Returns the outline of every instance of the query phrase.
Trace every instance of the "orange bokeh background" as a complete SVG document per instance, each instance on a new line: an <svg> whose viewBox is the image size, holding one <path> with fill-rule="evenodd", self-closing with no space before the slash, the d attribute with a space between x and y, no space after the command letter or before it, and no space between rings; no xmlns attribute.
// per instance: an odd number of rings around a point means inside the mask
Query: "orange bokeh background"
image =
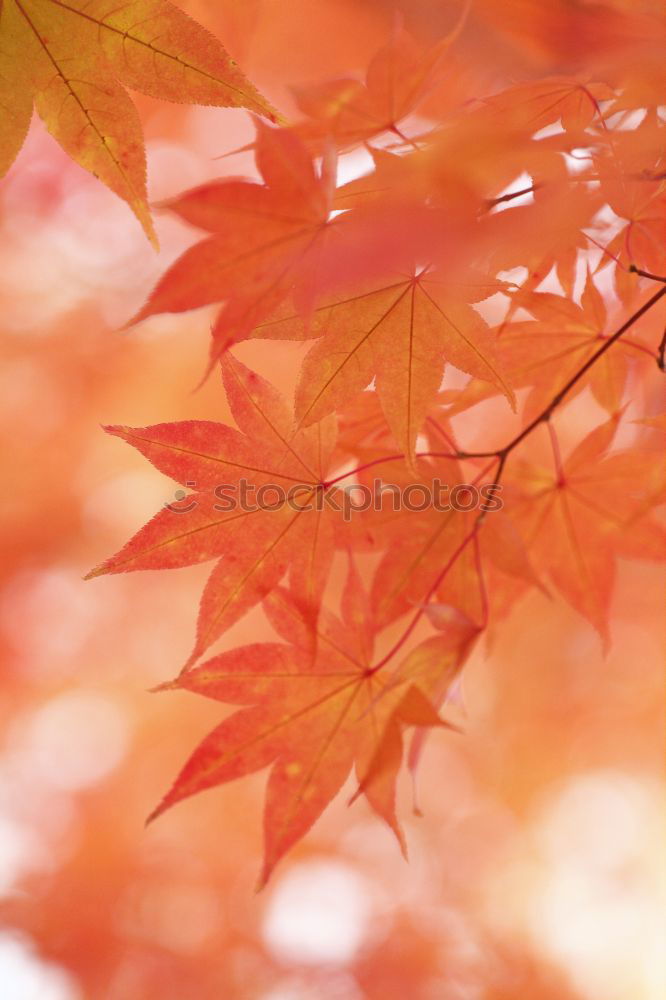
<svg viewBox="0 0 666 1000"><path fill-rule="evenodd" d="M0 602L2 744L0 762L0 994L8 1000L363 1000L409 997L421 1000L658 1000L665 992L658 910L665 872L659 850L661 763L658 735L663 725L663 573L652 566L626 561L619 574L607 657L594 630L563 603L536 592L515 606L490 650L479 648L465 667L461 688L466 734L440 733L430 738L418 777L419 817L412 812L413 791L406 776L398 790L411 859L405 864L390 834L359 800L347 809L351 783L258 896L252 891L260 864L263 774L196 796L144 829L144 820L195 743L219 719L220 707L184 693L149 694L149 688L172 675L189 650L198 598L207 566L82 581L86 571L116 549L158 506L173 497L173 485L122 443L101 433L101 423L143 424L189 418L230 419L222 389L215 377L195 392L207 351L208 315L160 317L126 333L117 331L164 268L194 237L188 226L158 213L159 257L151 250L124 204L68 160L35 120L26 145L0 191L1 375L4 546ZM393 6L384 2L194 0L187 8L217 33L269 97L290 113L289 84L361 71L390 28ZM156 201L212 176L253 172L250 153L214 160L251 139L251 120L243 112L169 106L138 97L146 132L151 200ZM540 22L527 0L500 5L485 1L476 5L462 55L461 96L497 79L574 69L586 53L547 33L549 20L566 13L563 0ZM290 392L302 345L252 343L237 354ZM423 41L440 36L456 20L459 4L402 3L408 25ZM220 649L255 640L270 631L258 609L227 633ZM612 57L613 39L597 39L599 63Z"/></svg>

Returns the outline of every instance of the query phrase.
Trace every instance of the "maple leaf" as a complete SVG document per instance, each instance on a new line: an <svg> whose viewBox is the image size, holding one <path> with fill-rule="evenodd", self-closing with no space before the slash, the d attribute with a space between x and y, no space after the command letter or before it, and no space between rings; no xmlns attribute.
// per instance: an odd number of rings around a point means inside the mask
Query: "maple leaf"
<svg viewBox="0 0 666 1000"><path fill-rule="evenodd" d="M413 274L396 274L393 281L366 283L365 287L327 298L306 320L296 314L272 318L255 329L254 336L275 339L300 339L319 338L304 360L295 399L296 417L304 427L345 406L375 378L378 397L397 443L408 456L413 453L418 433L440 387L446 362L468 373L494 383L514 403L512 388L504 377L487 324L471 305L498 290L501 285L469 276L468 283L451 285L437 270L425 268Z"/></svg>
<svg viewBox="0 0 666 1000"><path fill-rule="evenodd" d="M536 571L546 573L555 587L569 603L593 624L607 645L608 641L608 611L613 588L617 555L626 552L641 558L659 558L654 538L641 531L641 520L665 499L666 472L654 459L654 453L635 449L608 454L621 415L616 414L587 435L563 462L554 439L553 466L549 469L521 459L510 466L506 477L507 507L514 522L518 522Z"/></svg>
<svg viewBox="0 0 666 1000"><path fill-rule="evenodd" d="M522 291L516 297L516 304L530 312L536 319L502 324L496 342L497 355L510 383L516 388L530 387L523 410L523 419L528 421L543 410L562 384L586 363L612 333L609 323L607 306L588 269L580 306L567 297L546 292ZM587 379L573 389L572 396L588 387L600 405L612 414L620 408L628 377L631 372L652 363L653 351L634 334L628 334L592 368ZM496 388L474 379L456 396L450 396L454 406L447 412L451 415L496 393Z"/></svg>
<svg viewBox="0 0 666 1000"><path fill-rule="evenodd" d="M574 1000L563 976L487 932L487 884L530 891L511 845L525 842L511 817L530 823L546 782L570 782L593 758L649 762L650 723L660 718L650 629L663 576L655 567L620 566L625 559L662 559L666 549L663 389L666 303L663 14L654 1L381 0L287 4L188 1L188 9L230 10L240 52L249 44L264 77L283 89L321 63L344 78L297 89L297 105L307 118L283 133L259 127L257 181L226 179L167 202L198 242L157 287L168 310L220 303L211 343L211 364L220 358L233 419L230 427L204 420L108 430L131 443L185 490L98 572L173 567L215 559L188 672L161 687L219 699L213 733L188 737L187 697L136 734L138 748L167 742L187 764L154 815L201 791L264 768L267 781L263 883L334 797L363 798L405 847L396 788L445 720L462 718L469 691L470 735L460 753L444 744L433 773L453 811L440 831L441 807L427 824L436 878L397 900L388 933L377 927L344 968L349 990L371 998L474 993L487 999ZM223 817L212 794L196 828L174 822L170 846L196 854L197 865L180 864L172 849L131 853L134 805L154 796L148 771L127 760L97 794L78 796L75 844L49 878L49 899L26 909L19 892L9 919L72 972L83 996L181 997L264 996L268 976L327 997L334 988L329 963L302 973L300 958L248 947L251 920L227 936L229 962L221 962L206 878L233 895L243 881L248 816L229 791ZM29 669L10 670L11 692L35 687L30 663L54 619L52 572L25 572L81 550L79 476L64 461L90 454L83 420L67 447L52 447L77 409L90 415L110 389L127 402L132 385L163 399L185 346L161 343L156 372L141 372L146 347L101 336L78 350L99 310L62 314L66 336L7 339L5 405L23 401L6 433L10 484L26 473L31 489L4 489L25 530L11 532L0 641ZM39 33L38 45L49 45L100 130L110 112L108 156L118 154L147 227L140 128L123 88L143 51L124 30L163 35L165 5L89 0L0 0L0 114L7 164L25 132L33 103L55 102L65 86L57 79L35 90L43 52L14 45L24 12L55 11L63 29ZM60 260L49 278L53 245L73 257L52 226L33 228L17 203L6 205L3 297L10 329L25 315L48 313L48 289L58 283L53 309L81 299ZM299 490L299 500L332 498L341 483L368 489L376 476L387 489L382 508L356 512L350 524L333 509L296 510L276 497L276 487ZM423 39L435 39L459 16L460 46L451 54L450 39L422 51L399 32L373 58L365 78L350 79L397 3ZM297 386L293 408L226 352L248 336L267 340L250 348ZM435 904L439 884L485 955L470 965L469 934L441 936L441 920L422 920L424 891ZM612 608L630 629L604 672L579 635L591 621L604 637L613 633ZM504 509L436 509L436 480L461 500L490 485ZM48 164L18 180L49 204L63 183ZM162 642L180 642L177 615L165 624L145 576L140 582ZM364 834L355 858L374 884L382 861ZM57 121L72 148L83 137L69 100ZM547 588L581 617L536 600L517 610L522 595ZM186 157L188 115L160 123ZM228 624L247 635L240 650L221 644L207 648ZM46 704L49 716L74 724L81 712ZM466 685L459 674L476 643L484 644ZM304 367L287 373L278 339L300 340L284 353ZM42 696L23 719L32 732L44 713ZM166 97L167 67L156 61L156 96ZM252 508L226 506L249 482ZM137 581L117 580L107 590L135 595ZM587 435L600 403L612 419ZM141 628L132 609L117 630ZM32 271L45 279L46 291L29 287ZM85 17L100 10L106 20L97 30ZM173 923L173 909L203 918ZM504 402L514 391L521 408L512 414ZM13 461L17 440L35 446ZM46 480L52 484L48 517L42 500ZM181 98L184 70L169 95ZM104 660L109 628L98 631ZM335 151L343 154L334 190Z"/></svg>
<svg viewBox="0 0 666 1000"><path fill-rule="evenodd" d="M274 120L273 110L244 76L222 46L209 32L167 0L128 0L119 4L111 0L4 0L0 6L0 123L3 135L0 151L0 173L7 171L24 142L34 103L48 130L75 161L95 175L129 204L153 244L156 240L146 199L145 156L140 119L122 84L151 96L179 102L244 107Z"/></svg>
<svg viewBox="0 0 666 1000"><path fill-rule="evenodd" d="M530 347L538 347L543 363L538 365L523 359L521 373L530 368L533 376L527 380L533 387L526 403L525 418L529 419L543 408L562 383L586 362L612 332L609 326L607 307L588 269L586 280L582 293L580 309L564 297L535 292L523 301L523 305L537 317L537 323L531 332ZM652 351L629 333L621 339L615 350L607 354L594 366L585 382L600 405L612 414L620 409L628 375L639 363L645 364L652 358ZM524 340L521 348L516 339L514 350L525 359L530 353ZM515 373L517 385L524 380L509 363L508 368ZM504 334L500 339L504 348Z"/></svg>
<svg viewBox="0 0 666 1000"><path fill-rule="evenodd" d="M599 104L615 97L615 91L606 84L577 78L549 77L511 87L488 99L491 106L526 125L534 132L559 121L565 130L578 132L587 128L594 121L603 119Z"/></svg>
<svg viewBox="0 0 666 1000"><path fill-rule="evenodd" d="M457 197L461 185L452 188L442 177L442 190L448 191L433 204L429 160L421 158L390 156L389 181L379 200L367 193L364 179L353 211L344 201L355 194L350 183L341 203L335 189L334 159L329 148L317 170L306 146L293 130L269 128L259 123L254 155L264 183L227 179L204 184L164 203L162 207L211 234L184 253L166 272L141 310L129 321L129 325L161 312L181 312L220 302L223 306L213 326L212 362L234 343L248 337L289 298L291 311L307 321L323 299L343 300L358 291L359 280L375 281L378 292L395 278L386 275L397 270L397 260L410 262L396 278L409 281L414 272L413 261L428 256L432 273L425 278L431 298L438 299L444 285L456 283L445 272L463 249L487 255L489 240L514 227L492 219L489 236L475 225L480 205L485 204L486 185L481 198L467 192ZM454 351L471 370L499 379L485 346L480 356L474 345L461 343ZM465 319L476 331L484 325L468 308ZM501 149L512 149L511 140L501 133ZM478 132L470 125L474 145L478 148ZM386 162L378 155L378 165Z"/></svg>
<svg viewBox="0 0 666 1000"><path fill-rule="evenodd" d="M404 837L395 813L395 784L402 757L402 728L443 725L427 694L459 668L463 654L459 643L438 638L425 649L416 648L387 681L371 664L373 625L358 574L352 563L341 603L341 618L324 611L318 620L316 654L313 658L309 629L303 620L298 602L283 588L276 589L265 601L266 613L278 632L288 638L288 643L258 643L225 652L161 687L180 688L225 702L246 706L223 721L196 749L151 819L182 799L271 765L264 816L265 856L258 887L264 886L278 860L304 835L341 788L354 764L360 789L376 813L389 824L405 852Z"/></svg>
<svg viewBox="0 0 666 1000"><path fill-rule="evenodd" d="M424 50L403 29L398 29L370 60L364 83L351 77L292 88L298 107L311 120L296 127L298 133L309 141L331 137L341 148L356 144L385 132L392 132L401 140L407 141L399 128L401 121L414 111L426 95L441 79L445 71L445 57L467 13L463 8L460 20L451 32L428 50Z"/></svg>
<svg viewBox="0 0 666 1000"><path fill-rule="evenodd" d="M258 122L255 155L264 183L225 179L198 186L163 205L187 222L213 234L186 251L166 272L139 313L129 323L135 323L160 312L180 312L217 302L226 302L215 328L216 338L240 339L244 330L251 329L291 290L296 278L305 293L316 278L321 247L330 236L329 215L333 183L332 164L326 160L319 175L304 145L287 129L271 129Z"/></svg>
<svg viewBox="0 0 666 1000"><path fill-rule="evenodd" d="M208 421L187 421L144 428L110 427L106 429L140 450L158 469L184 485L197 487L176 505L168 505L141 529L118 553L88 575L93 576L142 569L175 568L223 556L212 572L203 594L199 616L196 643L187 665L193 663L221 634L273 588L288 569L303 604L314 617L328 575L335 544L335 531L342 518L342 507L325 503L323 497L329 487L325 478L335 442L335 419L331 417L309 428L293 432L293 414L273 387L228 354L222 361L224 382L231 409L240 431ZM245 483L247 503L238 490Z"/></svg>
<svg viewBox="0 0 666 1000"><path fill-rule="evenodd" d="M666 213L666 198L664 194L664 124L652 109L630 134L613 132L604 149L600 150L597 165L601 189L610 207L621 220L619 230L605 246L605 261L611 256L617 263L614 274L616 291L623 301L628 302L637 291L637 280L628 270L629 264L662 276L666 270L666 255L663 236Z"/></svg>

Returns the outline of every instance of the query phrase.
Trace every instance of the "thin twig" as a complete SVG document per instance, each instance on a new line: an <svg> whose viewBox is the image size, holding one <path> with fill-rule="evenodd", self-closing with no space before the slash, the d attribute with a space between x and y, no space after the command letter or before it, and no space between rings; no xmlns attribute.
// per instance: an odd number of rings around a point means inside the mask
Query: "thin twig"
<svg viewBox="0 0 666 1000"><path fill-rule="evenodd" d="M522 189L491 199L485 199L484 203L484 207L487 212L497 205L513 200L528 194L533 193L541 188L542 184L534 184Z"/></svg>
<svg viewBox="0 0 666 1000"><path fill-rule="evenodd" d="M648 279L662 283L666 283L666 277L662 276L659 276L645 270L637 268L634 264L630 264L627 270L631 273L634 273Z"/></svg>
<svg viewBox="0 0 666 1000"><path fill-rule="evenodd" d="M497 458L498 465L493 487L499 486L507 460L516 447L540 424L549 421L553 413L584 375L622 336L626 331L666 295L666 284L649 299L624 323L620 326L572 377L561 388L542 411L518 434L501 449L487 452L474 452L444 453L448 458ZM462 552L479 531L487 515L488 510L482 510L476 519L472 528L442 569L429 589L421 606L401 636L385 656L371 669L371 673L378 671L402 648L421 618L428 603ZM664 371L666 364L666 330L658 350L658 365ZM367 463L364 468L382 461ZM556 441L551 433L551 442ZM395 456L391 456L388 460L395 460ZM664 279L654 277L658 282ZM643 277L653 277L644 273ZM432 457L438 453L429 453Z"/></svg>
<svg viewBox="0 0 666 1000"><path fill-rule="evenodd" d="M662 372L666 372L666 327L657 351L657 365Z"/></svg>

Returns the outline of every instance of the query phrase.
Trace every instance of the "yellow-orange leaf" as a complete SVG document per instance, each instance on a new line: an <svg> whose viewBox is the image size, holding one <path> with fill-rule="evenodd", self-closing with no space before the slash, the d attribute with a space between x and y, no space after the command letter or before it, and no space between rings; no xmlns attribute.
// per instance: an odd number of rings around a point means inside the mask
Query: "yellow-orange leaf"
<svg viewBox="0 0 666 1000"><path fill-rule="evenodd" d="M317 308L311 322L296 316L274 319L256 329L255 336L276 338L320 337L305 359L296 396L296 417L305 426L343 406L376 377L376 387L389 425L405 454L413 453L419 431L441 385L445 362L493 384L514 403L513 391L503 375L494 340L480 314L469 304L494 292L491 283L462 287L448 285L437 272L427 269L412 275L396 275L394 281L367 284L355 294L340 295Z"/></svg>
<svg viewBox="0 0 666 1000"><path fill-rule="evenodd" d="M131 0L119 4L111 0L4 0L0 7L0 170L7 170L21 147L29 125L33 102L50 132L73 159L96 176L129 204L152 242L155 238L146 198L145 155L141 125L135 108L122 85L155 97L187 103L245 107L273 119L275 113L237 67L219 42L206 30L168 0Z"/></svg>

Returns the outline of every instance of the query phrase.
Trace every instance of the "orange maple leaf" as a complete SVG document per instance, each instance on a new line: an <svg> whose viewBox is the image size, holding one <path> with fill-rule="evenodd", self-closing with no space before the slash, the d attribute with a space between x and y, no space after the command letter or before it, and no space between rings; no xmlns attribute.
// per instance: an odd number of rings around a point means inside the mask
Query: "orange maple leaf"
<svg viewBox="0 0 666 1000"><path fill-rule="evenodd" d="M481 280L452 285L437 269L423 268L404 274L395 273L393 280L367 282L361 287L326 297L310 317L277 314L255 329L253 336L275 339L302 339L319 338L304 360L295 400L296 417L304 427L341 408L373 380L390 428L406 455L412 454L424 420L440 388L447 361L463 371L494 383L514 403L512 388L504 376L488 326L471 304L492 295L502 284Z"/></svg>
<svg viewBox="0 0 666 1000"><path fill-rule="evenodd" d="M310 120L297 126L297 132L307 140L331 138L342 148L362 142L384 132L394 133L401 141L405 139L399 128L400 123L415 110L427 94L443 77L445 70L445 56L464 22L469 4L465 4L458 22L449 34L426 51L400 28L370 59L364 83L350 77L292 88L299 108Z"/></svg>
<svg viewBox="0 0 666 1000"><path fill-rule="evenodd" d="M627 133L613 131L598 159L600 186L609 206L621 221L619 230L605 247L605 260L612 256L619 263L614 272L617 293L626 302L637 292L637 279L627 270L627 265L633 265L658 275L666 273L666 254L664 236L666 221L666 198L664 194L665 147L665 128L655 109L650 109L636 128Z"/></svg>
<svg viewBox="0 0 666 1000"><path fill-rule="evenodd" d="M535 319L503 323L496 339L496 354L509 382L516 389L530 387L523 411L523 418L528 421L543 409L565 381L585 364L611 334L607 306L588 269L580 306L567 297L547 292L519 291L514 297L515 305L529 311ZM640 365L654 364L654 351L633 331L624 336L592 369L587 379L573 389L572 396L588 387L600 405L612 414L620 408L628 377ZM474 378L461 392L449 394L446 398L453 403L447 412L452 415L497 393L496 387Z"/></svg>
<svg viewBox="0 0 666 1000"><path fill-rule="evenodd" d="M546 574L565 599L595 626L604 641L608 643L608 611L614 583L617 556L626 552L637 558L660 558L658 538L641 530L641 520L666 499L666 471L661 463L655 461L655 453L636 449L608 453L621 416L616 414L587 435L564 461L560 457L557 440L552 429L553 463L550 469L519 459L509 465L506 478L507 506L513 520L520 525L535 569Z"/></svg>
<svg viewBox="0 0 666 1000"><path fill-rule="evenodd" d="M139 313L129 323L135 323L160 312L180 312L217 302L226 303L215 328L217 338L231 341L254 327L297 283L306 296L317 275L320 251L330 235L329 217L334 179L333 162L325 160L319 175L302 141L286 129L270 129L259 122L255 156L264 184L229 178L200 185L163 205L187 222L212 234L189 249L168 269Z"/></svg>
<svg viewBox="0 0 666 1000"><path fill-rule="evenodd" d="M193 753L151 819L185 797L271 765L264 816L265 856L258 887L264 886L277 862L308 830L338 792L355 764L359 788L377 814L389 824L405 852L404 837L395 813L395 784L402 758L402 728L443 725L427 695L445 680L449 681L467 651L458 641L439 636L411 652L388 680L371 666L373 624L358 575L352 564L341 604L341 617L323 611L317 626L316 655L312 651L311 633L297 602L284 588L278 588L263 603L270 621L288 643L259 643L231 650L163 685L163 689L180 688L243 707L213 730Z"/></svg>
<svg viewBox="0 0 666 1000"><path fill-rule="evenodd" d="M562 77L549 77L511 87L487 99L489 104L509 117L529 126L535 132L558 121L565 130L582 131L596 119L601 120L600 102L609 101L616 94L607 84L581 79Z"/></svg>
<svg viewBox="0 0 666 1000"><path fill-rule="evenodd" d="M341 519L341 505L328 505L320 499L328 488L325 478L336 439L335 417L294 433L292 412L271 385L227 354L222 361L224 381L232 412L241 431L209 421L188 421L143 428L110 427L106 429L136 447L161 471L196 491L165 507L116 554L88 575L92 576L143 569L175 568L222 556L203 591L196 644L187 664L191 664L232 624L277 585L287 569L304 605L315 615L328 575L335 544L335 526ZM245 482L247 503L238 488Z"/></svg>

